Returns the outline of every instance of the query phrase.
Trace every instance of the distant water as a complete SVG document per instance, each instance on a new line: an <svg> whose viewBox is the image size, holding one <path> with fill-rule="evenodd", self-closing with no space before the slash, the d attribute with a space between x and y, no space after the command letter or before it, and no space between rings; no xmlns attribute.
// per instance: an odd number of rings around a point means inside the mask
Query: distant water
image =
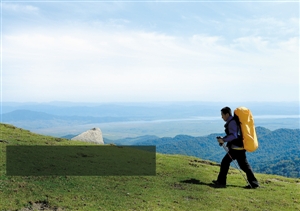
<svg viewBox="0 0 300 211"><path fill-rule="evenodd" d="M147 121L133 121L121 122L99 123L80 125L75 125L52 128L47 128L32 130L31 131L43 134L56 136L58 137L70 134L76 135L92 128L97 127L101 129L104 138L115 140L117 139L129 137L134 137L146 135L154 135L160 137L173 137L180 134L195 136L204 136L213 133L224 133L224 126L225 122L219 117L213 116L211 117L197 117L173 119L163 119ZM274 130L281 128L298 129L300 128L300 115L259 115L254 117L255 126L259 126Z"/></svg>
<svg viewBox="0 0 300 211"><path fill-rule="evenodd" d="M260 115L253 117L256 119L285 119L287 118L300 119L300 115Z"/></svg>
<svg viewBox="0 0 300 211"><path fill-rule="evenodd" d="M153 120L145 121L130 121L131 124L133 122L142 123L147 122L145 123L152 122L166 122L183 121L193 121L197 120L199 121L206 120L220 120L221 118L221 116L195 116L197 117L184 118L166 119ZM253 119L288 119L286 118L300 119L300 115L258 115ZM129 122L123 122L125 123L129 123Z"/></svg>

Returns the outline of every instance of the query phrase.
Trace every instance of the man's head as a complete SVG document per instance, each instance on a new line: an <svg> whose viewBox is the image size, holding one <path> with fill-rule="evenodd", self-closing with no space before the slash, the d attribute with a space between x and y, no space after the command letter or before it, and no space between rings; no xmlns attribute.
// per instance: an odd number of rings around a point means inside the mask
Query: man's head
<svg viewBox="0 0 300 211"><path fill-rule="evenodd" d="M229 107L225 107L221 109L221 115L223 120L226 121L228 121L226 120L230 117L228 116L232 116L232 113L230 108Z"/></svg>

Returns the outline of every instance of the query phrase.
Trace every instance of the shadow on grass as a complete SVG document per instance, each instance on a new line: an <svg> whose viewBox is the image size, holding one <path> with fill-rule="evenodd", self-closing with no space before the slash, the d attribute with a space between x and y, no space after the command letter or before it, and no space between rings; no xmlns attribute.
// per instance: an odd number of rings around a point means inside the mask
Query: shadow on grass
<svg viewBox="0 0 300 211"><path fill-rule="evenodd" d="M192 178L190 179L180 181L180 183L184 183L198 185L204 185L214 188L219 188L221 187L216 187L215 184L211 183L209 183L201 182L201 181L197 179ZM233 187L244 188L244 187L233 185L226 185L226 187Z"/></svg>

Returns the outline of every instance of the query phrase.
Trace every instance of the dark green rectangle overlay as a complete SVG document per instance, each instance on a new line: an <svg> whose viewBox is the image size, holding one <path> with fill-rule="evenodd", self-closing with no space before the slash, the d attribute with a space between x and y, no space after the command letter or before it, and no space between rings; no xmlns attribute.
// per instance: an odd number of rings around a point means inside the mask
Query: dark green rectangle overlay
<svg viewBox="0 0 300 211"><path fill-rule="evenodd" d="M6 146L6 174L9 176L45 176L52 175L89 176L152 176L156 175L156 146Z"/></svg>

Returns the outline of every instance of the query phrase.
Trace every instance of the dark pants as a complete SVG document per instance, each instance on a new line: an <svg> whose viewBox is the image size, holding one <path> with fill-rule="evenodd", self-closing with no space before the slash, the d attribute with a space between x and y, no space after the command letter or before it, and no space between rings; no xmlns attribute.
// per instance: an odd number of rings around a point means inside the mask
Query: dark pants
<svg viewBox="0 0 300 211"><path fill-rule="evenodd" d="M222 160L219 174L217 179L219 183L224 184L226 185L226 181L227 175L232 159L237 161L240 168L246 173L247 179L251 185L252 187L256 187L259 185L257 180L254 175L250 165L249 164L246 157L246 151L244 150L234 150L230 149L229 152L230 156L227 153ZM231 160L230 155L232 158Z"/></svg>

